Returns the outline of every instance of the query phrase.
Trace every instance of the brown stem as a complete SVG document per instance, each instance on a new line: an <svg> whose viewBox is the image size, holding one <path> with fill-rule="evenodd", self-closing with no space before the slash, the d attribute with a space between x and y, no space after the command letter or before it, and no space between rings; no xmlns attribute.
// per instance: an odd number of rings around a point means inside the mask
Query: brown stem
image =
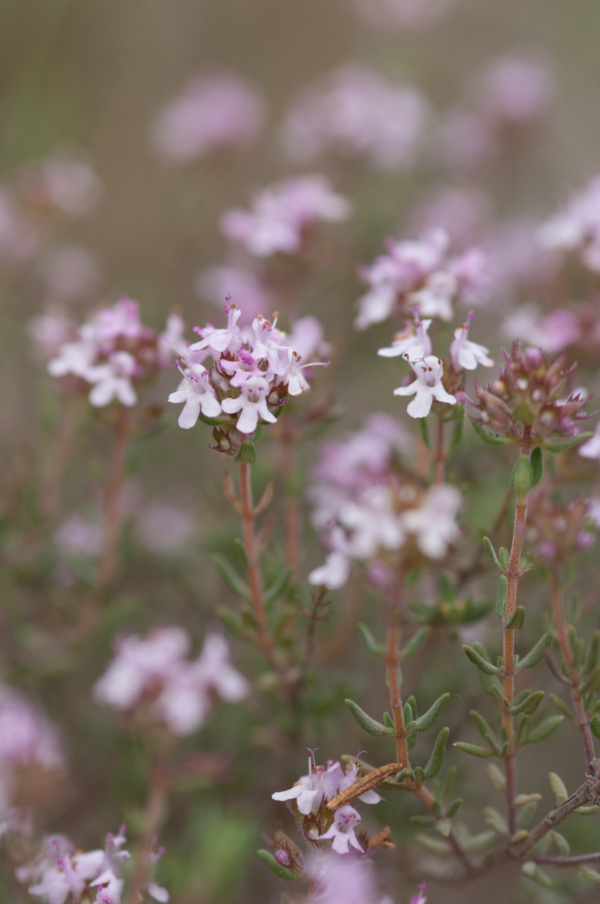
<svg viewBox="0 0 600 904"><path fill-rule="evenodd" d="M438 420L437 441L435 457L435 483L445 483L445 463L446 455L444 447L444 422L442 414L438 414Z"/></svg>
<svg viewBox="0 0 600 904"><path fill-rule="evenodd" d="M40 512L46 518L54 518L60 510L64 475L71 458L71 452L76 431L80 410L80 399L66 396L62 400L62 405L58 423L50 443L42 476L40 490Z"/></svg>
<svg viewBox="0 0 600 904"><path fill-rule="evenodd" d="M547 834L559 825L572 813L580 807L597 800L600 793L600 781L596 778L589 776L576 792L560 806L554 809L530 832L525 840L510 851L511 857L522 858Z"/></svg>
<svg viewBox="0 0 600 904"><path fill-rule="evenodd" d="M532 858L535 863L545 865L549 865L561 868L571 868L590 863L600 861L600 852L568 857L538 857Z"/></svg>
<svg viewBox="0 0 600 904"><path fill-rule="evenodd" d="M145 809L143 835L139 846L131 881L131 886L127 904L138 904L144 897L144 889L150 877L152 862L151 856L156 837L165 819L170 785L170 770L160 762L155 762L152 767L150 778L148 797Z"/></svg>
<svg viewBox="0 0 600 904"><path fill-rule="evenodd" d="M561 605L560 594L560 577L558 565L553 565L551 585L552 589L553 617L558 640L561 650L565 668L571 687L571 696L578 727L582 737L588 771L593 773L593 764L595 760L595 751L589 716L586 712L580 691L581 677L574 665L573 656Z"/></svg>
<svg viewBox="0 0 600 904"><path fill-rule="evenodd" d="M520 562L526 526L527 508L527 495L517 497L509 566L507 573L507 591L503 635L503 695L508 701L508 706L502 706L502 724L511 748L504 758L506 777L506 794L508 825L511 837L517 830L517 824L515 799L516 795L516 754L514 738L514 720L509 708L513 705L515 668L514 629L508 629L506 625L516 608L518 579L520 575ZM521 449L521 455L529 455L531 428L525 428L523 443Z"/></svg>
<svg viewBox="0 0 600 904"><path fill-rule="evenodd" d="M395 738L396 742L397 760L404 767L409 766L407 739L405 729L399 683L398 672L399 658L397 646L398 627L395 614L392 614L387 630L386 641L386 656L385 660L392 713L396 733Z"/></svg>
<svg viewBox="0 0 600 904"><path fill-rule="evenodd" d="M241 514L243 528L244 546L247 562L247 577L250 588L252 608L257 625L258 643L267 660L278 677L281 686L289 696L290 690L283 671L278 659L274 643L268 627L259 559L259 551L254 529L255 512L253 507L250 472L250 464L239 462L239 474Z"/></svg>
<svg viewBox="0 0 600 904"><path fill-rule="evenodd" d="M119 411L116 429L116 435L110 467L109 476L104 496L103 552L100 565L99 580L99 589L105 591L113 585L116 573L121 522L121 495L124 479L126 462L133 431L133 417L130 409L124 407Z"/></svg>
<svg viewBox="0 0 600 904"><path fill-rule="evenodd" d="M286 565L292 569L294 575L296 574L300 560L300 549L301 539L299 502L295 486L295 447L296 433L288 416L284 416L282 420L282 465L285 482L285 559Z"/></svg>

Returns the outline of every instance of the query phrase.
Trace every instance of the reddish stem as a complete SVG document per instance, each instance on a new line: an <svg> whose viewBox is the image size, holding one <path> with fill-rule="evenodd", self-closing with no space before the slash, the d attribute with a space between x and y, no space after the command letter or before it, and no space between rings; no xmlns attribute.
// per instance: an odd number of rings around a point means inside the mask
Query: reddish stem
<svg viewBox="0 0 600 904"><path fill-rule="evenodd" d="M133 872L130 892L128 898L128 904L137 904L144 899L144 893L145 887L150 878L152 866L151 854L154 843L166 816L168 798L170 787L170 770L160 762L155 762L152 767L150 778L148 796L144 816L144 829Z"/></svg>

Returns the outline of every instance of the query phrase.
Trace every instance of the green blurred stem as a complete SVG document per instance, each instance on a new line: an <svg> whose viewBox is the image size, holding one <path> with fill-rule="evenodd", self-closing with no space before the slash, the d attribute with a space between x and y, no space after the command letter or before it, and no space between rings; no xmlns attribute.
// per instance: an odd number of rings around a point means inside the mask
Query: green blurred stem
<svg viewBox="0 0 600 904"><path fill-rule="evenodd" d="M100 565L99 582L99 589L105 591L111 588L114 583L116 574L121 524L121 497L127 459L133 433L134 418L132 409L122 406L118 413L115 439L110 467L109 476L104 498L103 551Z"/></svg>
<svg viewBox="0 0 600 904"><path fill-rule="evenodd" d="M507 629L506 625L516 608L518 579L520 575L520 563L527 518L527 496L517 498L510 558L507 576L508 581L503 636L503 696L510 702L508 707L502 707L502 722L510 747L508 754L504 757L506 777L506 797L509 834L513 836L517 831L517 817L515 801L516 793L516 754L514 736L514 719L510 712L514 698L515 654L514 656L514 630ZM521 454L529 456L531 444L531 427L525 426Z"/></svg>
<svg viewBox="0 0 600 904"><path fill-rule="evenodd" d="M552 570L552 577L551 582L554 624L561 650L567 676L571 685L571 696L579 730L581 734L589 773L594 773L595 751L589 716L586 712L579 688L581 677L574 665L571 647L561 605L560 594L560 575L559 568L556 563Z"/></svg>
<svg viewBox="0 0 600 904"><path fill-rule="evenodd" d="M145 806L143 835L139 847L132 876L130 892L126 904L137 904L145 898L145 887L151 876L152 864L152 849L166 816L171 777L169 768L162 761L157 759L153 764L151 770L147 802Z"/></svg>
<svg viewBox="0 0 600 904"><path fill-rule="evenodd" d="M442 413L438 415L437 442L434 463L435 461L435 483L437 484L445 482L445 463L446 455L444 447L444 422Z"/></svg>

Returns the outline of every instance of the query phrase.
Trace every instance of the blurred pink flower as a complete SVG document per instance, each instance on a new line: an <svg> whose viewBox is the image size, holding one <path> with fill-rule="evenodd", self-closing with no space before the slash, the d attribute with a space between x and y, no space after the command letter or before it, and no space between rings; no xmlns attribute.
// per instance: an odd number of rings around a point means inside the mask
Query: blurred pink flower
<svg viewBox="0 0 600 904"><path fill-rule="evenodd" d="M505 319L502 329L509 338L515 339L538 346L551 353L558 352L582 339L583 333L576 314L568 310L557 310L545 316L533 305L526 305L517 309Z"/></svg>
<svg viewBox="0 0 600 904"><path fill-rule="evenodd" d="M4 186L0 186L0 258L11 264L22 264L31 259L39 248L40 238L39 233L33 222L21 207L13 192Z"/></svg>
<svg viewBox="0 0 600 904"><path fill-rule="evenodd" d="M51 304L46 306L43 313L31 319L27 325L27 330L33 346L34 356L37 361L46 365L57 356L60 348L76 337L77 331L76 323L68 315L64 307L58 304Z"/></svg>
<svg viewBox="0 0 600 904"><path fill-rule="evenodd" d="M429 106L420 93L411 87L388 80L361 64L350 64L325 75L303 90L293 102L284 120L281 131L281 139L288 157L297 163L310 164L323 155L332 153L343 157L364 159L377 169L406 169L414 163L418 151L424 143L424 133L429 114Z"/></svg>
<svg viewBox="0 0 600 904"><path fill-rule="evenodd" d="M542 118L548 111L554 92L554 79L548 66L540 60L516 55L507 55L494 60L483 74L477 97L478 107L497 125L512 125L530 124Z"/></svg>
<svg viewBox="0 0 600 904"><path fill-rule="evenodd" d="M185 631L177 627L166 627L153 630L144 641L136 635L117 641L117 654L94 688L94 695L97 700L118 710L142 716L142 721L161 724L174 735L192 734L202 725L212 706L212 694L217 693L229 702L238 702L247 696L249 689L247 681L229 662L229 646L220 635L208 634L203 649L197 660L189 662L186 657L190 647L190 639Z"/></svg>
<svg viewBox="0 0 600 904"><path fill-rule="evenodd" d="M538 234L540 244L543 248L568 254L573 253L577 254L583 264L595 273L600 273L600 177L595 177L579 194L574 196L560 212L541 227Z"/></svg>
<svg viewBox="0 0 600 904"><path fill-rule="evenodd" d="M490 217L490 201L484 193L475 188L446 185L436 190L413 211L409 224L409 232L423 233L436 228L442 229L448 234L453 250L462 250L482 235Z"/></svg>
<svg viewBox="0 0 600 904"><path fill-rule="evenodd" d="M58 249L45 257L40 266L41 276L46 290L51 298L66 301L70 301L88 296L98 287L100 280L100 268L94 256L86 249L78 245L70 245Z"/></svg>
<svg viewBox="0 0 600 904"><path fill-rule="evenodd" d="M70 217L77 218L91 213L97 206L102 195L102 186L99 178L85 154L80 149L67 149L52 156L36 161L27 162L16 172L15 181L18 192L26 203L34 208L49 208Z"/></svg>
<svg viewBox="0 0 600 904"><path fill-rule="evenodd" d="M36 765L44 769L50 770L63 769L64 762L57 731L54 726L41 711L30 703L17 692L9 688L0 686L0 771L5 779L7 768L32 765Z"/></svg>
<svg viewBox="0 0 600 904"><path fill-rule="evenodd" d="M178 554L187 546L197 533L197 523L191 512L167 502L156 502L144 506L139 513L136 522L136 533L139 539L148 550L155 553L170 554Z"/></svg>
<svg viewBox="0 0 600 904"><path fill-rule="evenodd" d="M452 343L450 350L450 356L454 370L459 373L462 369L471 370L475 370L478 364L487 367L493 366L493 360L489 357L487 348L479 344L472 342L468 339L469 328L472 317L472 312L470 312L465 323L455 331L455 338Z"/></svg>
<svg viewBox="0 0 600 904"><path fill-rule="evenodd" d="M301 251L305 233L319 221L339 222L347 219L350 213L350 205L346 199L334 193L325 177L318 175L297 176L263 190L252 197L250 210L234 209L226 212L221 219L221 230L230 240L241 243L253 256L266 257L276 253L294 254Z"/></svg>
<svg viewBox="0 0 600 904"><path fill-rule="evenodd" d="M263 99L247 81L233 73L224 72L195 78L189 81L180 94L168 104L156 120L152 128L152 141L157 152L170 163L184 164L206 155L220 152L244 150L254 144L264 125L266 113Z"/></svg>
<svg viewBox="0 0 600 904"><path fill-rule="evenodd" d="M81 515L75 514L62 524L55 534L54 541L57 548L63 555L96 559L101 555L103 547L103 539L101 526L84 519Z"/></svg>

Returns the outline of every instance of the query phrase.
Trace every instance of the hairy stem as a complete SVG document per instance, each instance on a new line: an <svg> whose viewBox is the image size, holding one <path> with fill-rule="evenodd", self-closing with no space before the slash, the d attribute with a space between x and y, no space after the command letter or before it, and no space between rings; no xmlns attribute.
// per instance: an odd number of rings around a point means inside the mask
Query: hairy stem
<svg viewBox="0 0 600 904"><path fill-rule="evenodd" d="M543 865L549 865L561 868L571 868L586 864L600 861L600 852L596 852L582 855L565 857L537 857L533 858L534 862Z"/></svg>
<svg viewBox="0 0 600 904"><path fill-rule="evenodd" d="M103 551L100 565L99 580L99 590L108 590L113 585L116 575L121 522L121 496L125 473L125 467L133 430L133 419L131 410L123 407L119 412L115 439L108 480L104 497Z"/></svg>
<svg viewBox="0 0 600 904"><path fill-rule="evenodd" d="M282 689L286 688L287 683L276 653L274 642L268 627L259 558L259 550L254 528L255 515L252 498L250 464L239 462L239 476L241 511L243 530L244 546L247 562L247 576L251 594L252 609L257 625L258 643L269 664L278 677Z"/></svg>
<svg viewBox="0 0 600 904"><path fill-rule="evenodd" d="M527 518L527 495L517 497L509 565L507 573L507 592L504 621L503 636L503 695L509 702L509 707L502 706L502 724L511 748L504 758L506 778L506 796L508 824L510 836L517 832L517 818L515 801L516 793L516 756L514 736L514 720L509 708L513 705L514 695L515 662L514 631L505 626L516 610L518 580L520 575L520 563ZM530 455L530 436L531 428L525 428L521 454Z"/></svg>
<svg viewBox="0 0 600 904"><path fill-rule="evenodd" d="M444 447L444 424L443 415L438 414L438 418L437 439L435 456L434 460L435 464L435 483L437 484L445 482L445 463L446 455Z"/></svg>
<svg viewBox="0 0 600 904"><path fill-rule="evenodd" d="M580 807L597 800L600 793L600 782L597 777L589 776L576 792L562 804L551 811L544 818L528 835L522 843L515 846L510 853L512 857L522 858L546 835L560 824L572 813Z"/></svg>
<svg viewBox="0 0 600 904"><path fill-rule="evenodd" d="M408 752L402 705L398 672L399 658L397 647L398 625L393 613L387 629L386 640L386 655L385 659L392 714L396 733L395 738L396 742L397 760L403 767L409 766Z"/></svg>
<svg viewBox="0 0 600 904"><path fill-rule="evenodd" d="M586 712L582 697L579 688L582 679L574 666L573 657L561 604L560 595L560 578L559 569L556 564L552 570L552 579L551 583L554 624L562 654L565 668L571 687L571 696L578 727L582 738L588 770L593 774L593 764L595 760L595 751L589 716Z"/></svg>
<svg viewBox="0 0 600 904"><path fill-rule="evenodd" d="M144 889L151 875L152 861L152 849L166 815L170 783L170 776L169 771L161 761L155 761L152 767L150 777L148 796L144 814L144 827L132 875L130 893L128 897L128 904L138 904L144 897Z"/></svg>

